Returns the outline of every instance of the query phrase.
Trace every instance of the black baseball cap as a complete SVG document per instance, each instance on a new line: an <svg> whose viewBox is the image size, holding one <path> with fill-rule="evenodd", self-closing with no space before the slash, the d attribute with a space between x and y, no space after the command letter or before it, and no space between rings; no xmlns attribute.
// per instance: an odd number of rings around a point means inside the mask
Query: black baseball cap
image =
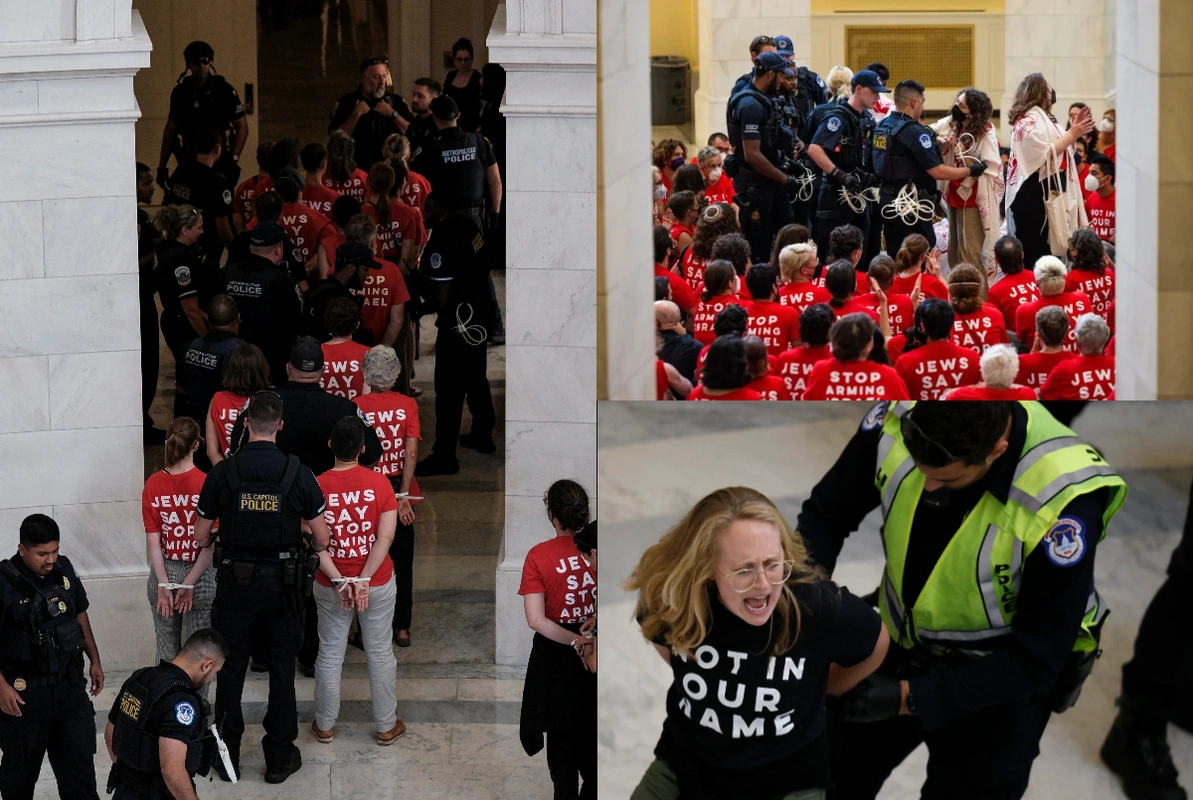
<svg viewBox="0 0 1193 800"><path fill-rule="evenodd" d="M889 93L891 90L884 86L880 77L875 71L864 69L855 73L851 81L852 87L865 87L881 93Z"/></svg>
<svg viewBox="0 0 1193 800"><path fill-rule="evenodd" d="M271 221L260 222L250 233L250 245L261 247L272 247L284 241L286 237L285 231L278 223Z"/></svg>
<svg viewBox="0 0 1193 800"><path fill-rule="evenodd" d="M455 100L447 95L441 95L432 100L429 107L434 117L442 121L449 122L458 118L459 114L458 106Z"/></svg>
<svg viewBox="0 0 1193 800"><path fill-rule="evenodd" d="M373 251L366 245L356 242L347 242L337 247L335 252L336 264L336 270L343 266L356 265L374 269L381 269L381 264L375 260Z"/></svg>
<svg viewBox="0 0 1193 800"><path fill-rule="evenodd" d="M299 336L290 347L290 365L300 372L318 372L323 369L323 346L319 344L319 340L311 336Z"/></svg>
<svg viewBox="0 0 1193 800"><path fill-rule="evenodd" d="M214 60L214 50L206 41L196 40L187 45L183 52L184 60L188 63L197 63L197 59L205 57L210 60Z"/></svg>
<svg viewBox="0 0 1193 800"><path fill-rule="evenodd" d="M760 54L756 60L756 69L760 66L765 71L779 71L790 77L794 77L795 73L790 68L788 61L782 56L776 52L770 52L769 51Z"/></svg>

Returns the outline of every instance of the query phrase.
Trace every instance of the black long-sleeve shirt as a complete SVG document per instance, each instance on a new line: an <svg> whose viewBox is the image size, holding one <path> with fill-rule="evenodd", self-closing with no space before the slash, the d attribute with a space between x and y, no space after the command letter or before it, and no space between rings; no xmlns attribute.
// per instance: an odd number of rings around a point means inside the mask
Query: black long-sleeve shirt
<svg viewBox="0 0 1193 800"><path fill-rule="evenodd" d="M1106 491L1081 496L1066 506L1061 516L1076 518L1084 528L1085 554L1075 563L1062 567L1049 558L1046 546L1038 546L1024 561L1016 611L1009 636L993 641L994 652L952 669L938 670L910 680L910 690L923 725L930 731L986 707L1031 696L1043 696L1050 691L1070 655L1093 587L1095 545L1102 533ZM797 524L813 559L831 573L846 537L856 530L866 515L882 502L874 482L881 429L867 430L862 426L802 507ZM987 491L1005 503L1026 435L1026 410L1016 405L1008 449L977 484L957 491L924 492L915 512L903 574L903 603L912 608L937 561L965 518Z"/></svg>

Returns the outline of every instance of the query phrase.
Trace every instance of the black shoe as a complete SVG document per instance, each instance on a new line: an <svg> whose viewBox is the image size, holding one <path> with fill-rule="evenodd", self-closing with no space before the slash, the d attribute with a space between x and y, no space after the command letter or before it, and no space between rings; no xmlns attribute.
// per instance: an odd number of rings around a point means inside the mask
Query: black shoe
<svg viewBox="0 0 1193 800"><path fill-rule="evenodd" d="M433 454L416 465L416 476L421 477L425 477L439 475L453 475L459 473L459 464L456 459L443 457Z"/></svg>
<svg viewBox="0 0 1193 800"><path fill-rule="evenodd" d="M301 664L301 667L303 675L308 678L313 678L315 674L315 669L313 664Z"/></svg>
<svg viewBox="0 0 1193 800"><path fill-rule="evenodd" d="M291 775L298 771L302 765L301 753L296 749L292 751L288 760L281 764L272 767L267 765L264 778L267 783L274 784L278 784L283 782Z"/></svg>
<svg viewBox="0 0 1193 800"><path fill-rule="evenodd" d="M481 453L490 454L496 452L496 446L490 436L483 437L470 433L459 436L459 443L464 447L476 450Z"/></svg>
<svg viewBox="0 0 1193 800"><path fill-rule="evenodd" d="M1121 708L1100 751L1102 759L1110 769L1122 778L1124 792L1130 800L1187 800L1187 795L1177 782L1177 771L1171 757L1164 723L1145 723L1129 710Z"/></svg>
<svg viewBox="0 0 1193 800"><path fill-rule="evenodd" d="M264 673L268 672L268 667L262 662L257 661L253 660L250 668L253 673Z"/></svg>
<svg viewBox="0 0 1193 800"><path fill-rule="evenodd" d="M143 443L146 445L159 445L164 443L166 438L166 432L151 426L147 426L143 428Z"/></svg>
<svg viewBox="0 0 1193 800"><path fill-rule="evenodd" d="M222 781L231 783L231 779L225 769L222 758L217 757L214 762L213 767L216 774ZM233 768L239 780L241 774L237 758L233 758L232 763Z"/></svg>

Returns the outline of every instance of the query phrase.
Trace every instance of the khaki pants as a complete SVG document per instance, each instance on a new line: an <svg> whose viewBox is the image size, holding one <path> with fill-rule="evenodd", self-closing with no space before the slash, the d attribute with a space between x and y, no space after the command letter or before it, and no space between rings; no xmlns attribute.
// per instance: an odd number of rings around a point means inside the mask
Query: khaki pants
<svg viewBox="0 0 1193 800"><path fill-rule="evenodd" d="M948 261L950 270L954 269L958 264L967 263L976 267L985 275L987 266L983 257L982 249L985 238L985 232L982 227L980 215L977 208L954 208L950 206L948 210L949 230Z"/></svg>
<svg viewBox="0 0 1193 800"><path fill-rule="evenodd" d="M669 766L663 761L655 759L648 768L641 781L632 794L629 800L677 800L680 796L677 778ZM760 800L825 800L826 794L822 789L808 789L780 795L774 795Z"/></svg>

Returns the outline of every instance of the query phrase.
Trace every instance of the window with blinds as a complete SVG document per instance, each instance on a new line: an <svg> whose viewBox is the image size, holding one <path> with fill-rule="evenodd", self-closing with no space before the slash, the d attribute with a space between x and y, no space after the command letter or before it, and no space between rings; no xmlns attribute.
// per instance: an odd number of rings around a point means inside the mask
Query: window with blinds
<svg viewBox="0 0 1193 800"><path fill-rule="evenodd" d="M918 26L845 26L846 63L860 67L873 62L881 62L890 69L890 79L886 85L893 87L903 79L914 79L930 90L947 89L955 90L974 85L974 25L938 26Z"/></svg>

